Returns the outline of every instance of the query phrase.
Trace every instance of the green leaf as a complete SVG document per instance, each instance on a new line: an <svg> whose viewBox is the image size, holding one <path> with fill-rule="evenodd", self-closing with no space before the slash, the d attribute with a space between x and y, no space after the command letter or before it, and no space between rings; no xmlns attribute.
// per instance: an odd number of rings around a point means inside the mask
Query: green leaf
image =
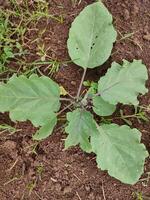
<svg viewBox="0 0 150 200"><path fill-rule="evenodd" d="M89 136L94 135L97 131L96 127L95 122L91 113L87 111L79 109L77 109L72 112L67 113L67 119L69 122L68 126L66 127L65 132L69 134L65 142L65 147L66 149L72 146L74 146L80 144L80 146L83 150L87 152L91 152L91 146L89 140Z"/></svg>
<svg viewBox="0 0 150 200"><path fill-rule="evenodd" d="M108 116L112 114L116 109L116 106L108 103L109 102L104 101L100 96L96 96L94 97L93 98L93 110L97 115L102 116Z"/></svg>
<svg viewBox="0 0 150 200"><path fill-rule="evenodd" d="M59 86L60 90L60 95L65 96L68 94L68 93L64 87L63 86Z"/></svg>
<svg viewBox="0 0 150 200"><path fill-rule="evenodd" d="M49 121L38 130L34 136L33 134L33 139L36 140L41 140L46 138L52 134L54 128L57 123L57 117L55 113L52 113Z"/></svg>
<svg viewBox="0 0 150 200"><path fill-rule="evenodd" d="M92 150L96 153L98 166L100 168L103 170L108 170L108 173L112 176L127 184L133 184L137 182L143 172L144 161L147 156L148 156L148 152L146 150L144 145L140 143L141 136L140 132L136 129L132 129L129 127L125 125L123 126L119 126L115 124L106 124L108 125L103 125L97 127L99 134L93 136L92 134L91 139Z"/></svg>
<svg viewBox="0 0 150 200"><path fill-rule="evenodd" d="M12 47L8 46L5 46L4 49L5 57L6 59L10 58L14 58L14 55L12 51Z"/></svg>
<svg viewBox="0 0 150 200"><path fill-rule="evenodd" d="M104 100L110 103L111 104L115 105L118 103L129 104L138 105L139 101L138 103L137 96L140 94L144 94L148 91L145 87L145 82L148 78L147 70L145 65L143 64L142 64L141 60L134 60L131 63L125 60L124 59L123 65L119 65L119 64L114 62L111 67L107 72L105 76L101 78L99 82L98 83L98 92Z"/></svg>
<svg viewBox="0 0 150 200"><path fill-rule="evenodd" d="M69 37L67 44L68 46L69 54L73 62L80 66L84 68L93 68L103 64L109 57L110 56L113 45L116 39L117 34L112 24L112 17L108 10L107 9L102 3L98 2L90 5L85 8L76 18L72 24L72 27L70 28Z"/></svg>
<svg viewBox="0 0 150 200"><path fill-rule="evenodd" d="M9 80L7 84L1 84L0 87L0 112L10 112L10 118L14 121L24 121L29 120L36 126L43 126L50 119L51 115L52 112L56 112L59 110L60 106L59 98L60 94L60 90L58 85L53 81L47 77L44 76L40 77L36 76L38 75L33 75L28 78L27 79L24 75L18 77L14 76Z"/></svg>

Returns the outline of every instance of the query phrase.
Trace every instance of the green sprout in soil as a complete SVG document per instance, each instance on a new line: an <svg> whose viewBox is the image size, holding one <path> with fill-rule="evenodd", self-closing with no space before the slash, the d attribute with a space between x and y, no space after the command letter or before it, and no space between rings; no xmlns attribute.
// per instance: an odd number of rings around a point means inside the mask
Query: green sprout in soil
<svg viewBox="0 0 150 200"><path fill-rule="evenodd" d="M11 126L7 124L0 124L0 135L7 132L11 135L19 131L21 131L21 129L16 129L16 128Z"/></svg>
<svg viewBox="0 0 150 200"><path fill-rule="evenodd" d="M81 4L82 0L71 0L72 6L74 7Z"/></svg>
<svg viewBox="0 0 150 200"><path fill-rule="evenodd" d="M10 10L6 11L8 12L12 15L16 17L22 18L21 19L25 26L27 26L31 23L33 22L37 23L40 19L45 18L48 20L52 19L60 23L63 23L63 17L62 15L58 16L53 15L49 13L49 3L43 0L44 1L38 1L32 2L29 4L30 3L26 0L20 3L15 0L10 0L10 2L14 10ZM32 10L29 9L32 7Z"/></svg>
<svg viewBox="0 0 150 200"><path fill-rule="evenodd" d="M42 175L44 171L44 166L41 164L36 167L36 172L39 178L39 180L42 180Z"/></svg>
<svg viewBox="0 0 150 200"><path fill-rule="evenodd" d="M107 170L110 175L118 179L122 182L128 184L135 184L139 179L143 172L145 159L148 155L145 146L140 142L141 138L140 131L127 125L120 126L114 123L101 123L101 117L111 116L115 112L117 104L124 104L130 106L138 106L139 102L137 98L140 94L144 95L148 91L145 85L148 75L146 67L141 60L128 61L124 59L122 63L113 62L104 76L100 77L99 81L95 84L90 86L86 93L81 92L88 67L89 70L102 65L110 57L114 42L116 41L117 34L112 23L112 16L104 5L99 1L88 6L77 16L73 22L69 32L69 38L67 43L69 55L75 64L83 68L83 74L75 97L70 95L65 97L61 95L62 91L57 83L45 76L40 76L33 74L29 77L22 75L18 76L14 75L10 78L8 82L0 84L0 112L8 112L12 121L23 121L30 120L35 127L39 127L39 129L33 136L33 140L41 141L51 135L59 117L63 113L71 109L72 111L67 112L67 124L65 130L68 135L65 141L65 150L73 146L79 145L82 150L88 153L92 152L96 154L96 158L97 166L102 170ZM61 102L65 102L67 105L61 109ZM125 118L122 112L122 118Z"/></svg>
<svg viewBox="0 0 150 200"><path fill-rule="evenodd" d="M0 74L4 73L4 72L8 71L7 65L10 61L10 60L16 56L16 54L23 54L23 52L19 43L19 42L14 39L12 39L13 31L8 19L10 18L8 16L4 16L2 12L0 15ZM14 48L16 48L18 52L16 53L14 52Z"/></svg>
<svg viewBox="0 0 150 200"><path fill-rule="evenodd" d="M132 195L134 196L136 200L143 200L143 196L141 192L136 192Z"/></svg>
<svg viewBox="0 0 150 200"><path fill-rule="evenodd" d="M142 192L134 192L133 194L133 198L136 200L149 200L150 198L149 194L148 196L143 194Z"/></svg>
<svg viewBox="0 0 150 200"><path fill-rule="evenodd" d="M7 80L13 73L20 74L28 74L29 70L25 71L21 66L22 62L29 63L27 57L32 54L29 44L33 45L34 42L37 47L37 54L39 57L38 61L54 61L47 54L47 50L44 46L40 46L40 42L47 29L45 27L42 31L38 31L38 24L44 20L48 24L50 20L55 21L59 23L64 23L63 15L55 15L51 14L49 3L43 0L39 1L30 2L26 0L24 1L9 0L8 3L9 5L7 9L0 8L0 76L0 80ZM34 30L38 36L35 40L28 38L28 35ZM51 74L55 73L60 67L55 63L55 70L52 64ZM33 66L32 71L34 74L36 66ZM40 68L37 68L38 73L41 74ZM32 65L33 61L30 61ZM7 78L5 76L7 72ZM44 45L43 43L42 41L42 45ZM15 63L15 67L13 67L14 65ZM46 65L49 66L51 65Z"/></svg>
<svg viewBox="0 0 150 200"><path fill-rule="evenodd" d="M33 191L36 187L37 183L36 180L34 180L30 181L27 185L27 189L29 193L29 197Z"/></svg>

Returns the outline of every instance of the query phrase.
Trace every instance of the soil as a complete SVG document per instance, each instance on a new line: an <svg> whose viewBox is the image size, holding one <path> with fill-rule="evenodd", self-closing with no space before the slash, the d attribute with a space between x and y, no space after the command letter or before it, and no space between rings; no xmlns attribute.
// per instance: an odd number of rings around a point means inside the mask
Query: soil
<svg viewBox="0 0 150 200"><path fill-rule="evenodd" d="M52 136L39 143L32 142L32 135L36 129L28 122L14 124L10 120L7 114L0 114L0 124L6 123L20 130L12 135L6 132L1 134L0 141L0 200L67 200L124 200L143 199L136 196L142 194L144 199L150 199L150 181L148 175L150 172L150 159L146 159L145 172L142 176L143 180L132 186L126 185L111 177L105 172L97 168L94 154L87 154L83 152L77 147L72 148L64 152L64 140L66 136L61 125L56 128ZM89 70L86 79L94 80L104 74L112 61L121 62L122 58L130 61L134 59L142 59L146 65L149 73L150 71L150 13L150 0L105 0L103 1L114 17L114 24L118 32L118 38L113 50L112 55L108 62L100 68L93 70ZM39 31L46 27L46 32L39 41L46 44L49 49L47 53L51 57L63 61L69 60L66 44L68 36L68 31L72 21L84 7L93 1L82 0L80 4L73 7L70 0L52 0L50 8L50 13L59 15L63 13L64 19L64 23L62 24L52 20L46 21L41 19L36 25L36 30L33 29L26 34L27 44L26 48L30 48L31 55L26 58L30 61L34 61L37 57L36 53L37 45L31 42L35 40L38 35L37 30ZM82 75L82 69L71 63L66 66L62 65L53 78L67 89L73 95L75 95ZM142 121L139 123L136 119L132 119L132 126L138 128L142 133L142 140L150 153L150 127L149 122ZM140 98L140 104L146 106L150 105L150 91L146 95ZM123 106L125 114L130 114L133 110ZM9 5L0 1L0 6L6 9ZM133 33L131 37L122 39L127 33ZM123 124L123 121L114 119L114 123ZM150 89L150 78L146 86ZM150 112L146 115L150 118Z"/></svg>

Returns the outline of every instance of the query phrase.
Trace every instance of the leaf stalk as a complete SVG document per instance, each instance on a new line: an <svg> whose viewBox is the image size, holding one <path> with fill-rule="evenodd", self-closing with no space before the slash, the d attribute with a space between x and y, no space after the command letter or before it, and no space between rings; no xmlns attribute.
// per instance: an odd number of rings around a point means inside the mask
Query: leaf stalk
<svg viewBox="0 0 150 200"><path fill-rule="evenodd" d="M87 68L85 68L82 76L80 84L78 90L76 98L78 102L79 100L79 98L81 91L84 79L86 74Z"/></svg>

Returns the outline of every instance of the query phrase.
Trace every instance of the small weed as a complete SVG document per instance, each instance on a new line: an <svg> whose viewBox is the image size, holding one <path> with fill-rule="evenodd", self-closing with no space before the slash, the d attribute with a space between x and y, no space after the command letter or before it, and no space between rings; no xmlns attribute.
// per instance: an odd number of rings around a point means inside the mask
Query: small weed
<svg viewBox="0 0 150 200"><path fill-rule="evenodd" d="M134 199L137 200L144 200L145 199L142 193L143 192L133 192L133 194L132 194Z"/></svg>
<svg viewBox="0 0 150 200"><path fill-rule="evenodd" d="M44 75L42 74L46 72L48 72L46 73L52 77L55 73L59 71L60 67L64 66L64 67L68 65L68 63L70 63L73 61L60 61L53 59L55 60L51 59L46 60L48 61L39 61L39 60L32 62L28 63L24 61L20 60L17 61L17 63L20 67L21 69L22 67L22 71L18 71L18 74L22 74L27 76L28 77L33 74L37 74ZM43 71L43 73L41 72ZM43 67L43 70L42 69Z"/></svg>
<svg viewBox="0 0 150 200"><path fill-rule="evenodd" d="M33 191L36 187L38 179L41 181L42 178L41 178L43 171L44 173L44 168L42 164L40 164L40 165L36 167L35 172L36 170L36 175L37 175L35 180L33 180L28 183L27 188L29 192L29 197Z"/></svg>
<svg viewBox="0 0 150 200"><path fill-rule="evenodd" d="M16 128L6 124L0 124L0 134L7 132L11 133L9 134L11 135L15 133L20 131L22 129L16 129Z"/></svg>
<svg viewBox="0 0 150 200"><path fill-rule="evenodd" d="M142 105L138 106L139 108L144 110L145 112L149 113L150 111L150 105Z"/></svg>
<svg viewBox="0 0 150 200"><path fill-rule="evenodd" d="M27 38L27 34L31 32L31 27L37 31L37 23L41 20L47 20L48 24L50 19L58 22L62 24L64 20L62 15L57 16L57 15L50 14L49 7L49 2L42 0L38 1L30 2L26 0L24 1L10 0L11 7L4 11L4 10L0 9L0 76L7 73L8 77L14 73L21 74L21 72L27 74L31 74L36 71L42 75L42 74L39 68L35 66L31 69L27 70L27 72L22 72L22 67L21 69L20 63L24 61L26 64L26 55L31 54L30 50L30 46L28 46L28 42L32 43L36 41L38 42L42 39L42 35L46 32L46 28L40 31L39 31L37 39L31 42L30 39ZM43 45L37 44L37 48L38 50L37 55L39 55L41 61L46 61L47 59L51 59L47 53L48 49L45 49L44 43ZM51 63L52 67L50 74L58 70L59 66L56 62ZM13 71L9 64L12 60L19 65ZM25 47L29 47L29 50L24 49ZM3 75L4 78L0 81L5 80ZM32 66L32 61L31 64Z"/></svg>
<svg viewBox="0 0 150 200"><path fill-rule="evenodd" d="M81 4L82 0L71 0L72 6L74 7Z"/></svg>
<svg viewBox="0 0 150 200"><path fill-rule="evenodd" d="M12 5L14 8L14 10L9 10L11 14L22 19L24 26L28 26L31 23L36 23L43 18L47 19L47 20L51 19L56 21L60 23L63 23L63 17L62 15L58 16L53 15L49 13L49 3L45 1L35 1L35 2L30 4L26 1L22 2L21 7L15 0L11 0ZM28 8L31 7L30 9ZM32 11L31 9L32 7Z"/></svg>
<svg viewBox="0 0 150 200"><path fill-rule="evenodd" d="M62 63L56 60L54 60L54 62L53 60L49 66L48 65L49 71L48 75L49 74L51 76L57 72L58 72L61 64Z"/></svg>
<svg viewBox="0 0 150 200"><path fill-rule="evenodd" d="M47 50L48 52L49 48L47 49L45 48L45 44L43 43L44 44L40 44L36 47L38 48L37 53L38 56L40 56L40 60L43 62L46 61L46 58L50 58L47 54Z"/></svg>
<svg viewBox="0 0 150 200"><path fill-rule="evenodd" d="M11 74L15 71L11 69L13 68L9 68L8 65L13 58L14 60L17 56L21 56L26 54L26 52L24 51L22 46L20 42L22 35L21 36L19 35L23 33L22 32L19 28L19 26L18 26L15 28L13 24L12 24L10 20L10 16L8 13L1 10L0 11L0 75L1 75L7 72L8 73L10 72ZM17 35L17 39L13 39L15 35Z"/></svg>
<svg viewBox="0 0 150 200"><path fill-rule="evenodd" d="M42 164L40 164L40 165L36 167L36 172L38 176L39 180L43 179L41 178L43 171L44 173L44 168Z"/></svg>
<svg viewBox="0 0 150 200"><path fill-rule="evenodd" d="M38 181L35 180L33 180L27 184L27 188L29 192L29 197L33 191L36 187L36 182Z"/></svg>
<svg viewBox="0 0 150 200"><path fill-rule="evenodd" d="M138 107L133 107L135 108L135 112L133 114L129 115L125 115L122 109L120 109L120 116L111 118L104 118L104 116L101 120L102 124L104 122L108 123L112 123L110 122L115 119L120 119L124 121L124 122L130 126L132 126L132 125L131 119L135 119L138 120L139 123L142 123L143 121L145 122L149 122L149 117L147 116L145 111L141 108L138 109Z"/></svg>
<svg viewBox="0 0 150 200"><path fill-rule="evenodd" d="M15 42L10 39L10 27L8 21L8 19L5 19L3 15L1 13L0 16L0 74L6 71L6 63L10 62L9 61L9 59L14 58L13 49L13 42Z"/></svg>
<svg viewBox="0 0 150 200"><path fill-rule="evenodd" d="M122 33L118 31L118 32L121 37L118 41L127 40L131 41L132 42L139 47L141 51L143 50L141 46L137 40L133 39L132 40L132 36L134 36L138 31L130 33L127 33L123 35Z"/></svg>
<svg viewBox="0 0 150 200"><path fill-rule="evenodd" d="M142 182L142 184L144 187L148 186L148 185L150 178L150 172L145 173L147 174L147 177L146 178L142 178L138 181Z"/></svg>
<svg viewBox="0 0 150 200"><path fill-rule="evenodd" d="M118 41L121 41L126 39L130 40L130 39L136 32L127 33L123 35L119 30L118 32L121 37Z"/></svg>
<svg viewBox="0 0 150 200"><path fill-rule="evenodd" d="M141 123L143 122L141 121L148 122L149 122L149 119L145 112L145 110L144 112L141 108L139 109L135 108L135 113L130 115L124 115L123 110L120 110L120 116L121 114L120 119L121 119L126 123L131 126L132 126L132 122L128 119L136 118L140 124Z"/></svg>
<svg viewBox="0 0 150 200"><path fill-rule="evenodd" d="M17 181L22 178L21 177L20 175L17 175L15 176L6 182L4 183L4 187L5 186L15 181Z"/></svg>
<svg viewBox="0 0 150 200"><path fill-rule="evenodd" d="M33 154L38 155L37 150L37 149L39 142L35 142L35 143L26 147L26 149L29 149L28 153L29 153Z"/></svg>

